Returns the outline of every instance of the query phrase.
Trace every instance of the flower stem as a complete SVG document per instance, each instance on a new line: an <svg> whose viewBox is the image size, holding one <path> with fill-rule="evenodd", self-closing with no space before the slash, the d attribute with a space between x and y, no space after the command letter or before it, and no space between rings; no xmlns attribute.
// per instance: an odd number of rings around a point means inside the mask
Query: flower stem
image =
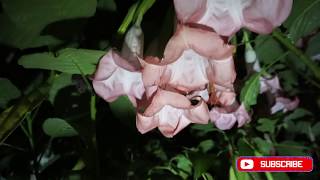
<svg viewBox="0 0 320 180"><path fill-rule="evenodd" d="M278 30L274 30L272 34L275 39L276 39L283 45L300 59L313 73L315 77L319 80L320 80L320 68L310 57L305 54L299 49L287 38L286 38L284 34Z"/></svg>

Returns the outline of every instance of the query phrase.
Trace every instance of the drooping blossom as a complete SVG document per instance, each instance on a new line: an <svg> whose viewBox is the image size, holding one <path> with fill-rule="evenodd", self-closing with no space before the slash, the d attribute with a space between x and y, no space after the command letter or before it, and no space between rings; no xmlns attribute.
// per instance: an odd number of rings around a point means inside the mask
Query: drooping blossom
<svg viewBox="0 0 320 180"><path fill-rule="evenodd" d="M136 104L136 99L141 99L145 90L143 85L141 72L121 57L114 50L110 50L100 61L92 81L95 92L106 101L111 102L115 100L122 95L127 95L134 105Z"/></svg>
<svg viewBox="0 0 320 180"><path fill-rule="evenodd" d="M190 100L185 96L174 92L158 89L154 94L150 101L143 112L138 111L137 116L136 125L138 129L141 133L145 133L157 127L164 136L168 137L172 137L182 130L184 128L191 123L207 124L209 119L209 111L207 106L205 102L200 98L194 98L197 102L197 104L192 104Z"/></svg>
<svg viewBox="0 0 320 180"><path fill-rule="evenodd" d="M273 76L275 77L268 78L264 77L260 77L260 94L264 93L268 91L269 91L274 94L278 91L282 90L281 89L280 84L278 77L279 76Z"/></svg>
<svg viewBox="0 0 320 180"><path fill-rule="evenodd" d="M230 36L237 32L240 28L244 27L254 32L262 34L266 34L271 32L273 28L279 26L288 16L292 7L292 0L174 0L175 7L177 16L180 21L184 23L196 23L205 25L211 27L219 34L225 36Z"/></svg>
<svg viewBox="0 0 320 180"><path fill-rule="evenodd" d="M246 123L250 122L251 119L246 110L243 104L237 108L234 112L229 112L229 113L223 108L213 108L210 112L210 116L211 120L216 126L218 128L222 130L225 130L230 129L237 123L239 128L240 127L242 126Z"/></svg>
<svg viewBox="0 0 320 180"><path fill-rule="evenodd" d="M300 100L299 102L299 98L295 97L294 100L292 100L288 98L280 97L276 97L275 103L271 109L271 114L273 114L279 111L281 111L285 113L285 112L294 110L295 109L298 107Z"/></svg>
<svg viewBox="0 0 320 180"><path fill-rule="evenodd" d="M144 59L140 59L142 67L142 76L146 91L146 97L153 100L151 104L146 108L144 112L138 113L137 126L140 132L144 133L154 128L158 127L165 136L170 137L174 135L190 123L208 123L209 117L218 128L229 129L238 121L239 127L251 120L244 108L237 107L235 112L228 112L223 109L235 103L235 93L233 87L233 83L236 76L232 55L233 51L233 46L225 44L221 37L213 32L197 28L180 25L174 35L169 41L164 52L164 57L160 59L156 57L147 57ZM220 106L220 108L213 108L210 113L205 102ZM231 117L233 121L227 128L219 125L229 121ZM193 106L190 101L196 98L198 103ZM170 98L166 98L165 94L170 94ZM156 107L156 111L152 110Z"/></svg>
<svg viewBox="0 0 320 180"><path fill-rule="evenodd" d="M165 89L172 88L187 94L193 93L195 91L201 91L208 88L210 85L215 91L215 95L220 97L221 103L225 105L230 105L235 100L235 94L233 91L233 82L236 76L232 55L233 47L225 44L221 38L213 32L208 32L201 29L191 28L192 27L183 26L178 29L176 33L169 41L164 52L164 58L160 59L156 57L148 57L141 61L143 67L142 74L144 84L147 89L151 87L158 86ZM193 42L202 39L210 39L211 43L207 43Z"/></svg>

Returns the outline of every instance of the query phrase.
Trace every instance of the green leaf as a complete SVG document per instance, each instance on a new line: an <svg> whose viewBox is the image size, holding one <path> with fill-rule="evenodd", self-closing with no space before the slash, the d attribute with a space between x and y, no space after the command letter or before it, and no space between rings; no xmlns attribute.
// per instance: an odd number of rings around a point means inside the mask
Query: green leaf
<svg viewBox="0 0 320 180"><path fill-rule="evenodd" d="M259 93L260 89L260 73L255 73L246 81L244 86L241 91L240 98L241 102L244 103L245 106L248 110L250 107L250 106L255 105L257 102L257 97Z"/></svg>
<svg viewBox="0 0 320 180"><path fill-rule="evenodd" d="M310 33L314 30L320 27L320 10L319 12L320 5L320 1L318 0L295 0L293 6L293 8L291 14L287 20L284 24L289 30L290 36L291 37L293 41L297 41L299 38L304 36Z"/></svg>
<svg viewBox="0 0 320 180"><path fill-rule="evenodd" d="M301 108L298 108L293 111L295 112L293 112L284 118L285 123L286 122L298 119L302 119L300 118L307 116L312 116L312 113L309 111L305 109Z"/></svg>
<svg viewBox="0 0 320 180"><path fill-rule="evenodd" d="M118 9L117 8L116 4L114 0L98 0L97 8L100 9L108 11L114 12Z"/></svg>
<svg viewBox="0 0 320 180"><path fill-rule="evenodd" d="M215 156L214 155L206 154L195 152L190 152L189 155L191 161L193 165L194 169L193 179L198 179L203 173L207 172L212 165L213 165L215 158Z"/></svg>
<svg viewBox="0 0 320 180"><path fill-rule="evenodd" d="M234 166L230 166L229 173L229 180L250 180L250 177L248 173L246 172L242 172L236 171Z"/></svg>
<svg viewBox="0 0 320 180"><path fill-rule="evenodd" d="M96 65L101 57L105 54L105 52L96 50L80 49L67 48L58 52L56 57L51 53L37 53L23 56L19 59L18 63L26 68L34 68L39 69L54 70L71 74L93 74L96 68Z"/></svg>
<svg viewBox="0 0 320 180"><path fill-rule="evenodd" d="M5 108L8 102L21 96L21 93L19 89L13 84L12 84L10 80L4 78L0 78L0 108Z"/></svg>
<svg viewBox="0 0 320 180"><path fill-rule="evenodd" d="M216 131L213 125L209 123L210 124L195 124L191 125L191 129L192 133L197 135L198 136L203 136L211 132L212 132Z"/></svg>
<svg viewBox="0 0 320 180"><path fill-rule="evenodd" d="M253 149L247 144L243 138L240 138L237 143L238 153L239 151L239 156L253 156L254 154Z"/></svg>
<svg viewBox="0 0 320 180"><path fill-rule="evenodd" d="M270 155L270 153L273 147L273 145L269 142L259 137L255 137L254 139L253 137L253 140L257 146L259 151L260 152L264 155Z"/></svg>
<svg viewBox="0 0 320 180"><path fill-rule="evenodd" d="M29 27L18 26L12 22L12 21L8 16L4 14L0 14L0 25L1 29L0 34L0 42L4 44L22 49L29 48L44 46L53 45L57 45L61 43L62 43L62 41L50 35L40 35L39 32Z"/></svg>
<svg viewBox="0 0 320 180"><path fill-rule="evenodd" d="M63 137L70 137L78 135L77 131L69 124L64 120L59 118L49 118L45 120L42 126L44 132L49 136L54 137L52 138Z"/></svg>
<svg viewBox="0 0 320 180"><path fill-rule="evenodd" d="M177 171L179 176L183 178L183 179L187 179L192 173L192 165L191 161L184 155L180 154L173 158L173 161L177 162L176 163L176 165L179 170Z"/></svg>
<svg viewBox="0 0 320 180"><path fill-rule="evenodd" d="M320 53L320 33L318 33L310 39L308 43L307 49L306 50L306 54L307 54L312 57L312 56L319 55Z"/></svg>
<svg viewBox="0 0 320 180"><path fill-rule="evenodd" d="M255 40L255 48L254 48L258 57L259 61L263 62L265 64L269 64L271 63L278 58L284 53L284 51L280 44L270 35L259 35Z"/></svg>
<svg viewBox="0 0 320 180"><path fill-rule="evenodd" d="M284 70L286 71L282 71L278 73L278 75L281 81L281 84L286 92L292 93L296 88L297 90L298 85L299 85L298 81L298 77L296 73L295 73L291 70Z"/></svg>
<svg viewBox="0 0 320 180"><path fill-rule="evenodd" d="M66 1L62 0L30 0L26 1L22 0L2 0L2 3L4 11L13 21L16 24L23 27L33 27L38 29L42 29L47 25L53 22L56 22L60 20L72 19L93 16L95 13L97 3L96 0L70 0Z"/></svg>
<svg viewBox="0 0 320 180"><path fill-rule="evenodd" d="M55 22L62 20L80 18L93 16L95 12L97 2L94 0L70 0L66 1L56 0L30 0L26 1L22 0L3 0L2 5L5 15L2 15L0 22L2 28L3 28L0 34L0 42L2 42L22 49L27 48L60 43L60 41L53 37L49 35L41 35L42 30L49 24ZM9 18L5 17L9 15Z"/></svg>
<svg viewBox="0 0 320 180"><path fill-rule="evenodd" d="M59 76L55 78L50 89L49 94L48 100L53 104L56 96L59 91L60 90L65 87L69 86L73 84L72 80L72 76L71 74L63 73L59 75L56 76Z"/></svg>
<svg viewBox="0 0 320 180"><path fill-rule="evenodd" d="M304 156L308 154L306 152L305 154L305 149L307 149L304 144L301 144L297 142L291 141L284 141L280 143L275 145L277 151L280 156Z"/></svg>
<svg viewBox="0 0 320 180"><path fill-rule="evenodd" d="M273 134L275 131L277 120L273 120L265 118L260 118L258 121L259 125L256 128L257 130L262 132L269 133Z"/></svg>
<svg viewBox="0 0 320 180"><path fill-rule="evenodd" d="M318 122L312 126L312 132L315 137L319 136L320 134L320 122Z"/></svg>
<svg viewBox="0 0 320 180"><path fill-rule="evenodd" d="M199 145L198 146L198 147L202 153L206 153L213 148L215 144L213 140L209 139L206 140L202 141L201 141Z"/></svg>

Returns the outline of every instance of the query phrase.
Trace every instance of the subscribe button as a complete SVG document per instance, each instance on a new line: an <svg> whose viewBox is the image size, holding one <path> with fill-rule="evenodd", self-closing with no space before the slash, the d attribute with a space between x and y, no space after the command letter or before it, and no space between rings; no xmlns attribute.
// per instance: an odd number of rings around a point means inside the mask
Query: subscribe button
<svg viewBox="0 0 320 180"><path fill-rule="evenodd" d="M305 156L264 156L260 157L252 156L242 156L237 159L236 163L237 169L238 171L249 172L280 172L278 171L285 172L308 172L312 171L313 167L313 160L311 157Z"/></svg>

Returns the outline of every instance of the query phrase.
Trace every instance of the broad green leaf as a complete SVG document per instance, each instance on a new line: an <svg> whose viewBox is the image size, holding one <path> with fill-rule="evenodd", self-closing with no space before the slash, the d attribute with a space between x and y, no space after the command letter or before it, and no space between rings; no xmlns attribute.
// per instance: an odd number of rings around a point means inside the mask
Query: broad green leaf
<svg viewBox="0 0 320 180"><path fill-rule="evenodd" d="M29 27L42 30L45 26L53 22L61 20L80 18L93 16L95 12L97 3L96 0L34 0L27 0L29 1L21 0L2 0L3 9L5 13L9 15L10 19L16 24L23 27Z"/></svg>
<svg viewBox="0 0 320 180"><path fill-rule="evenodd" d="M200 143L198 146L198 147L202 153L206 153L213 148L215 144L213 140L209 139L205 140L201 142Z"/></svg>
<svg viewBox="0 0 320 180"><path fill-rule="evenodd" d="M31 111L42 103L46 98L48 94L49 90L49 86L48 84L44 84L38 88L34 89L31 93L25 96L16 104L9 109L11 110L4 111L0 116L0 143L2 143L20 124L24 117L26 113Z"/></svg>
<svg viewBox="0 0 320 180"><path fill-rule="evenodd" d="M248 110L250 107L250 106L255 105L257 102L257 97L259 93L260 89L260 73L255 73L246 81L244 86L241 91L240 98L241 102L244 103L245 106Z"/></svg>
<svg viewBox="0 0 320 180"><path fill-rule="evenodd" d="M109 103L109 105L113 113L118 119L126 121L129 121L135 118L135 112L136 112L134 107L130 101L127 96L121 96L115 101L111 103Z"/></svg>
<svg viewBox="0 0 320 180"><path fill-rule="evenodd" d="M229 173L229 180L237 180L237 178L234 170L232 166L230 166Z"/></svg>
<svg viewBox="0 0 320 180"><path fill-rule="evenodd" d="M152 140L150 140L145 146L146 151L153 154L156 157L162 160L163 161L167 161L168 159L167 155L162 145L161 143L160 145L160 140L156 139Z"/></svg>
<svg viewBox="0 0 320 180"><path fill-rule="evenodd" d="M63 73L59 75L55 75L58 77L55 77L55 78L50 89L49 94L48 100L53 104L56 96L59 91L60 90L65 87L69 86L73 84L72 80L72 76L71 74Z"/></svg>
<svg viewBox="0 0 320 180"><path fill-rule="evenodd" d="M316 35L309 40L308 45L306 50L306 54L312 57L313 56L319 55L320 53L320 33L317 33ZM320 58L319 56L318 58Z"/></svg>
<svg viewBox="0 0 320 180"><path fill-rule="evenodd" d="M264 155L270 155L270 153L273 147L271 143L259 137L255 137L254 139L253 137L253 140L257 146L259 151Z"/></svg>
<svg viewBox="0 0 320 180"><path fill-rule="evenodd" d="M320 10L319 12L320 5L320 1L318 0L295 0L293 6L293 8L291 14L288 19L284 24L289 30L290 36L291 37L293 41L297 41L299 38L304 36L310 33L314 30L320 27Z"/></svg>
<svg viewBox="0 0 320 180"><path fill-rule="evenodd" d="M245 172L240 172L236 170L236 164L235 164L237 157L235 157L233 163L230 167L229 172L229 180L250 180L250 178L249 173Z"/></svg>
<svg viewBox="0 0 320 180"><path fill-rule="evenodd" d="M13 84L12 84L10 80L4 78L0 78L0 108L5 108L8 102L19 97L21 94L20 90Z"/></svg>
<svg viewBox="0 0 320 180"><path fill-rule="evenodd" d="M208 171L211 166L212 166L215 159L215 157L214 155L206 154L195 152L190 152L189 155L191 161L193 165L194 169L193 179L198 179L204 173Z"/></svg>
<svg viewBox="0 0 320 180"><path fill-rule="evenodd" d="M247 144L243 138L239 138L238 143L237 141L237 145L239 156L251 156L255 155L253 153L253 149Z"/></svg>
<svg viewBox="0 0 320 180"><path fill-rule="evenodd" d="M0 35L0 42L16 47L23 49L26 48L55 44L61 43L61 41L49 35L41 35L42 30L49 24L55 22L62 20L78 18L89 17L94 15L97 3L96 0L70 0L66 1L58 0L30 0L26 1L22 0L3 0L2 4L5 14L6 15L1 15L0 22L2 29Z"/></svg>
<svg viewBox="0 0 320 180"><path fill-rule="evenodd" d="M199 136L203 136L207 134L208 133L215 131L215 129L213 125L209 123L210 124L195 124L191 125L191 132L192 130L193 134L197 134Z"/></svg>
<svg viewBox="0 0 320 180"><path fill-rule="evenodd" d="M49 118L45 120L42 126L44 132L49 136L54 138L61 137L70 137L78 135L77 131L69 124L64 120L59 118Z"/></svg>
<svg viewBox="0 0 320 180"><path fill-rule="evenodd" d="M37 47L44 46L53 45L57 45L61 43L62 43L62 41L50 35L40 35L39 32L29 27L18 26L12 22L12 21L8 16L4 14L0 14L0 25L1 29L0 34L0 42L9 46L16 47L21 49Z"/></svg>
<svg viewBox="0 0 320 180"><path fill-rule="evenodd" d="M299 84L298 81L298 77L296 73L295 73L291 70L284 70L286 71L282 71L278 73L278 75L281 81L281 84L285 91L291 93L295 90L296 90Z"/></svg>
<svg viewBox="0 0 320 180"><path fill-rule="evenodd" d="M319 136L320 134L320 122L318 122L312 126L312 132L315 137Z"/></svg>
<svg viewBox="0 0 320 180"><path fill-rule="evenodd" d="M275 147L277 151L280 156L304 156L308 154L304 151L309 148L304 146L306 145L302 144L304 143L300 143L293 141L284 141L280 143L275 145Z"/></svg>
<svg viewBox="0 0 320 180"><path fill-rule="evenodd" d="M267 133L273 134L275 131L277 120L273 120L265 118L262 118L258 120L259 125L256 128L257 130L262 132Z"/></svg>
<svg viewBox="0 0 320 180"><path fill-rule="evenodd" d="M240 138L237 143L238 153L239 151L239 156L252 156L254 155L253 150L243 139L244 138Z"/></svg>
<svg viewBox="0 0 320 180"><path fill-rule="evenodd" d="M281 46L272 36L268 35L259 35L255 40L255 48L254 48L258 57L259 61L263 62L265 64L269 64L271 63L282 55L284 52L283 48Z"/></svg>
<svg viewBox="0 0 320 180"><path fill-rule="evenodd" d="M295 112L293 112L284 118L284 121L290 121L298 119L302 119L300 118L307 116L312 116L312 113L309 111L305 109L301 108L298 108L293 111Z"/></svg>
<svg viewBox="0 0 320 180"><path fill-rule="evenodd" d="M117 6L116 5L115 0L98 0L97 7L99 9L100 9L113 12L117 10Z"/></svg>
<svg viewBox="0 0 320 180"><path fill-rule="evenodd" d="M58 52L56 57L54 54L46 52L47 53L37 53L23 56L19 59L18 63L26 68L34 68L39 69L54 70L67 73L74 74L93 74L96 68L96 64L97 64L99 60L105 53L104 51L93 50L81 49L66 48Z"/></svg>
<svg viewBox="0 0 320 180"><path fill-rule="evenodd" d="M183 179L187 179L192 173L192 165L191 161L184 155L180 154L178 155L173 159L176 163L176 165L179 170L177 171L179 176L183 178Z"/></svg>

